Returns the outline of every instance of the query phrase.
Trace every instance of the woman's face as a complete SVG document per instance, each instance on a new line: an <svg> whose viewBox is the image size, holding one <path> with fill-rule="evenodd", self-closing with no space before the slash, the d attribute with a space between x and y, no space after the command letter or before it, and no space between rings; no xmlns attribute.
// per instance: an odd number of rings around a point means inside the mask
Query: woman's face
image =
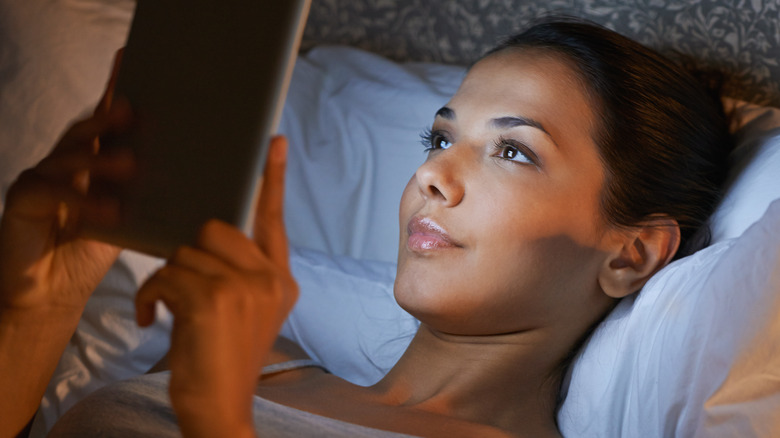
<svg viewBox="0 0 780 438"><path fill-rule="evenodd" d="M611 236L598 208L605 174L593 138L596 122L594 111L574 71L560 58L534 50L514 50L495 53L473 66L455 96L436 115L431 131L428 157L408 183L401 200L399 257L395 293L399 304L423 322L442 331L455 334L482 334L509 333L557 323L566 318L593 318L576 311L583 306L598 307L601 313L609 307L609 299L601 292L597 279Z"/></svg>

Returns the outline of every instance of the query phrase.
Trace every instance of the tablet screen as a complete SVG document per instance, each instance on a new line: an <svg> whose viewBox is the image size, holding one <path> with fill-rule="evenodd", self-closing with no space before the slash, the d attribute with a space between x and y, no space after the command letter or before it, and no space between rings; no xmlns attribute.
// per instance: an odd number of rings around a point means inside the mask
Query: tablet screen
<svg viewBox="0 0 780 438"><path fill-rule="evenodd" d="M277 125L308 10L310 0L247 1L243 0L139 0L120 68L115 94L126 98L133 109L136 123L126 134L106 140L100 147L130 147L137 162L137 173L129 183L120 187L121 222L116 228L88 228L84 234L128 248L166 257L182 244L194 244L199 229L208 219L217 218L244 229L249 217L259 176L264 164L268 142Z"/></svg>

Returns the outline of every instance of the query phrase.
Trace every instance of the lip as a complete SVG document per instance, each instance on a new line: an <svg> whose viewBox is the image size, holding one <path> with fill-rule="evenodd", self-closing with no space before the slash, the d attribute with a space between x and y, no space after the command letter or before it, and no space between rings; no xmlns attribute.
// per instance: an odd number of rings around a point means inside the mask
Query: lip
<svg viewBox="0 0 780 438"><path fill-rule="evenodd" d="M462 245L450 237L444 228L430 218L415 216L410 219L407 228L408 235L407 242L407 248L412 251L416 252L420 252L458 248L462 247Z"/></svg>

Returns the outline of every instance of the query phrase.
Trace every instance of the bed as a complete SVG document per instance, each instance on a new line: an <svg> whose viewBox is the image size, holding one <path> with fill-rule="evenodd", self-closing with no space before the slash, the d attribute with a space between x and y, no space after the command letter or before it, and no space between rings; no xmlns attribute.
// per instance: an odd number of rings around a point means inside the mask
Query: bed
<svg viewBox="0 0 780 438"><path fill-rule="evenodd" d="M285 217L292 244L292 267L301 287L301 299L282 330L335 373L359 384L372 384L396 361L418 323L394 304L392 292L397 235L396 210L403 186L424 157L417 137L456 88L468 65L502 36L550 10L591 18L654 47L693 55L702 66L717 67L730 73L727 104L735 106L740 117L734 127L737 143L727 195L712 218L713 244L665 268L637 295L624 299L597 329L576 358L564 384L566 399L557 417L563 434L576 437L693 436L780 436L780 244L780 108L780 10L776 0L729 1L507 0L314 0L280 128L291 140ZM134 7L133 0L0 0L0 187L3 193L21 170L37 163L76 114L85 114L95 104L106 80L113 52L123 44ZM155 325L142 331L134 324L133 295L136 288L163 261L126 251L91 298L78 329L63 356L34 423L33 436L43 436L60 415L84 395L108 383L143 373L167 351L171 317L160 307Z"/></svg>

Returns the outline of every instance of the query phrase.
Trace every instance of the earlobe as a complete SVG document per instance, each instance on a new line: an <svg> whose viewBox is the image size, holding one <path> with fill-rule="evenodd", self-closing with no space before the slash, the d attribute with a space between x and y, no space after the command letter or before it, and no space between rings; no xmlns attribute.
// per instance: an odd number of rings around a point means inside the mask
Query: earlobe
<svg viewBox="0 0 780 438"><path fill-rule="evenodd" d="M655 217L636 228L623 233L617 250L606 259L599 275L599 283L605 294L613 298L622 298L641 289L650 277L669 263L678 249L680 241L680 233L679 226L675 220L668 217Z"/></svg>

